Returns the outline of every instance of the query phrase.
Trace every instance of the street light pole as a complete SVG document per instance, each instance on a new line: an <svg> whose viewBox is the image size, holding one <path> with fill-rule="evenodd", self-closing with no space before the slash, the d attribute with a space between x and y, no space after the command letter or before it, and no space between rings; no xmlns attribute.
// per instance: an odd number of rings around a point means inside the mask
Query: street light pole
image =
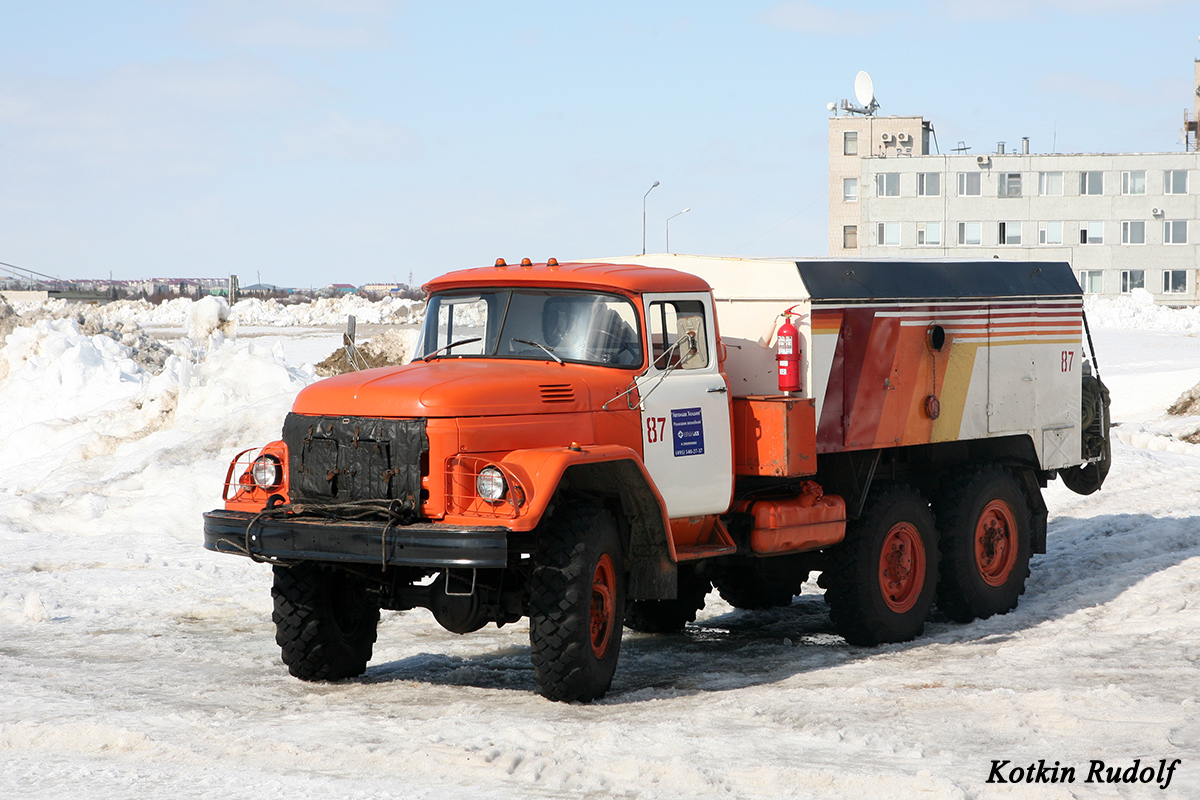
<svg viewBox="0 0 1200 800"><path fill-rule="evenodd" d="M646 192L643 198L643 247L642 254L645 255L646 251L646 198L653 189L660 185L660 182L656 180Z"/></svg>
<svg viewBox="0 0 1200 800"><path fill-rule="evenodd" d="M667 218L666 223L666 251L668 254L672 252L669 245L669 222L676 217L689 212L691 209L689 207Z"/></svg>

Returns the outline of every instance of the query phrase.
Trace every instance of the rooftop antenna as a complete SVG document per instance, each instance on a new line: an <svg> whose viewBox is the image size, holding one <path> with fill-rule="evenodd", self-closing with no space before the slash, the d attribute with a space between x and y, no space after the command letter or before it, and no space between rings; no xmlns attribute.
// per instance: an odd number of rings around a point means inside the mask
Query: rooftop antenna
<svg viewBox="0 0 1200 800"><path fill-rule="evenodd" d="M873 116L876 110L880 107L875 97L872 79L866 71L859 71L856 76L854 84L855 95L858 105L853 104L843 98L841 102L841 107L847 114L860 114L868 116Z"/></svg>
<svg viewBox="0 0 1200 800"><path fill-rule="evenodd" d="M966 145L964 141L960 140L957 147L953 148L952 152L963 154L970 150L970 146Z"/></svg>

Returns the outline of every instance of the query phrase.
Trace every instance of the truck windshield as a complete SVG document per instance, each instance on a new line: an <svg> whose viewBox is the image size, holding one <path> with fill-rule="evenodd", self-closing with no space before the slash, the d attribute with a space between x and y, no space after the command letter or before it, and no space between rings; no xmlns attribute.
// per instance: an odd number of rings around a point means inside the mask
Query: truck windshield
<svg viewBox="0 0 1200 800"><path fill-rule="evenodd" d="M633 368L642 365L643 353L637 315L633 304L625 297L601 293L515 288L440 293L430 296L420 337L418 358L466 357L545 360L554 358L563 361Z"/></svg>

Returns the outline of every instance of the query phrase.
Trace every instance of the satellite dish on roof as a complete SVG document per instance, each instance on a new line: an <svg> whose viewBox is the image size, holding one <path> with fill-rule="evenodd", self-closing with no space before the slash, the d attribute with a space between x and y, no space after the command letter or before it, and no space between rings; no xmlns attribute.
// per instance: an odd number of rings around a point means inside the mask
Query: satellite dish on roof
<svg viewBox="0 0 1200 800"><path fill-rule="evenodd" d="M865 71L858 71L854 84L855 95L859 105L868 108L872 105L875 95L874 96L873 82L869 74Z"/></svg>

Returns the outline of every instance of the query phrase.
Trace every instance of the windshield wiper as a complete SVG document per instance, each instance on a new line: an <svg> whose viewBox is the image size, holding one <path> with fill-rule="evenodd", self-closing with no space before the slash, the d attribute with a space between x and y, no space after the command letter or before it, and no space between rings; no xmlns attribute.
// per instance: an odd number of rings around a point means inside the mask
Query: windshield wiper
<svg viewBox="0 0 1200 800"><path fill-rule="evenodd" d="M537 347L545 352L554 360L561 365L565 363L561 358L554 353L552 349L545 345L535 341L527 340L513 337L511 341L531 345Z"/></svg>
<svg viewBox="0 0 1200 800"><path fill-rule="evenodd" d="M480 341L482 337L474 337L461 340L451 343L428 354L423 357L422 361L427 362L431 360L434 356L458 346L472 343Z"/></svg>

